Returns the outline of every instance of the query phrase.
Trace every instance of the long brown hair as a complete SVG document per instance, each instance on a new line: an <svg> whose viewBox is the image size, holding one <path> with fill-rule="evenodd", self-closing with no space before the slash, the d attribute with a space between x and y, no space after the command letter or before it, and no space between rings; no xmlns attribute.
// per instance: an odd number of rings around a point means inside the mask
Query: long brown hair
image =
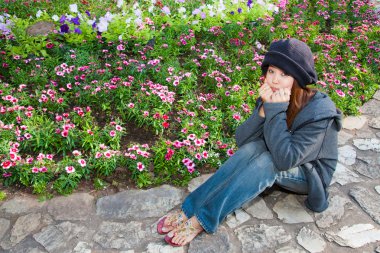
<svg viewBox="0 0 380 253"><path fill-rule="evenodd" d="M287 111L287 124L288 128L290 128L294 120L297 115L304 107L315 94L316 90L308 88L309 87L303 88L301 88L296 80L295 79L292 87L289 105Z"/></svg>

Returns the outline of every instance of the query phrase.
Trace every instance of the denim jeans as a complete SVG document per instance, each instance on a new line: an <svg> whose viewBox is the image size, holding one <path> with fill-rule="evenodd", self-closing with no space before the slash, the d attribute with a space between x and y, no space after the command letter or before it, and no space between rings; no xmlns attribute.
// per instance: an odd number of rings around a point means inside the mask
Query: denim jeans
<svg viewBox="0 0 380 253"><path fill-rule="evenodd" d="M307 182L302 170L297 167L286 171L280 171L275 168L272 157L263 140L254 142L248 143L239 148L234 155L229 158L208 180L187 196L182 206L182 210L188 218L195 216L207 233L214 233L217 229L219 225L225 218L229 214L257 196L267 188L271 186L275 183L288 190L303 194L307 194Z"/></svg>

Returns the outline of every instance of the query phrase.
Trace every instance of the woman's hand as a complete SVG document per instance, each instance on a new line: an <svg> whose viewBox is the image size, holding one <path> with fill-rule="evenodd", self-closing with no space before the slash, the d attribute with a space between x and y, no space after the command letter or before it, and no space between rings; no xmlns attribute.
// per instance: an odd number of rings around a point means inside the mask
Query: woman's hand
<svg viewBox="0 0 380 253"><path fill-rule="evenodd" d="M270 101L273 94L273 92L269 85L268 84L264 82L264 83L259 89L259 94L263 101L264 102L268 102Z"/></svg>
<svg viewBox="0 0 380 253"><path fill-rule="evenodd" d="M259 94L263 101L263 102L268 103L274 103L289 102L290 100L291 90L288 88L281 88L275 91L273 91L271 87L265 82L264 83L259 89ZM265 114L263 106L261 106L259 110L259 116L264 118Z"/></svg>
<svg viewBox="0 0 380 253"><path fill-rule="evenodd" d="M275 91L273 91L271 87L266 83L264 81L264 83L259 89L259 94L264 102L270 103L274 103L289 102L290 100L291 90L288 88L281 88Z"/></svg>
<svg viewBox="0 0 380 253"><path fill-rule="evenodd" d="M289 102L290 100L291 90L286 88L281 88L273 93L271 97L271 101L269 102L276 103Z"/></svg>

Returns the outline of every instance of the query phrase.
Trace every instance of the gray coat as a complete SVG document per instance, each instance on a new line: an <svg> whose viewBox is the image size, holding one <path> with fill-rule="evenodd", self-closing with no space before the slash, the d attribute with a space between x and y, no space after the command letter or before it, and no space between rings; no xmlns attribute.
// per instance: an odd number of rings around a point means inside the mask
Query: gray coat
<svg viewBox="0 0 380 253"><path fill-rule="evenodd" d="M241 125L237 128L235 137L238 147L259 138L264 140L272 156L275 167L279 170L287 170L298 166L304 170L308 183L308 196L305 202L306 206L310 209L317 212L321 212L328 207L328 195L327 188L330 184L334 172L337 164L338 152L337 144L338 132L341 128L342 120L342 115L330 98L324 93L317 91L316 93L306 106L298 113L290 129L288 129L286 122L286 111L289 103L262 103L260 98L257 100L256 107L252 115ZM260 117L258 110L262 104L264 106L265 118Z"/></svg>

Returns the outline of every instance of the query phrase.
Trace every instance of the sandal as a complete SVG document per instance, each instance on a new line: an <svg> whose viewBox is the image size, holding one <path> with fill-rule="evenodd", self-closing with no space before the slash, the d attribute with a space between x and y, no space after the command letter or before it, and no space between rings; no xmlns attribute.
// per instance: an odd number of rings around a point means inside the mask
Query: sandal
<svg viewBox="0 0 380 253"><path fill-rule="evenodd" d="M184 246L192 241L197 235L203 231L203 228L199 225L198 224L199 228L197 228L193 225L192 220L191 218L184 223L175 231L173 231L173 236L166 235L164 239L168 244L175 247L179 247ZM183 244L183 245L175 243L173 239L178 236L181 236L186 238L190 238L191 239Z"/></svg>
<svg viewBox="0 0 380 253"><path fill-rule="evenodd" d="M161 218L157 224L157 232L162 235L166 234L175 228L180 225L184 222L186 217L185 216L180 210L177 210ZM166 223L170 224L171 227L173 227L173 229L167 231L163 231L164 226L166 219L168 222Z"/></svg>

